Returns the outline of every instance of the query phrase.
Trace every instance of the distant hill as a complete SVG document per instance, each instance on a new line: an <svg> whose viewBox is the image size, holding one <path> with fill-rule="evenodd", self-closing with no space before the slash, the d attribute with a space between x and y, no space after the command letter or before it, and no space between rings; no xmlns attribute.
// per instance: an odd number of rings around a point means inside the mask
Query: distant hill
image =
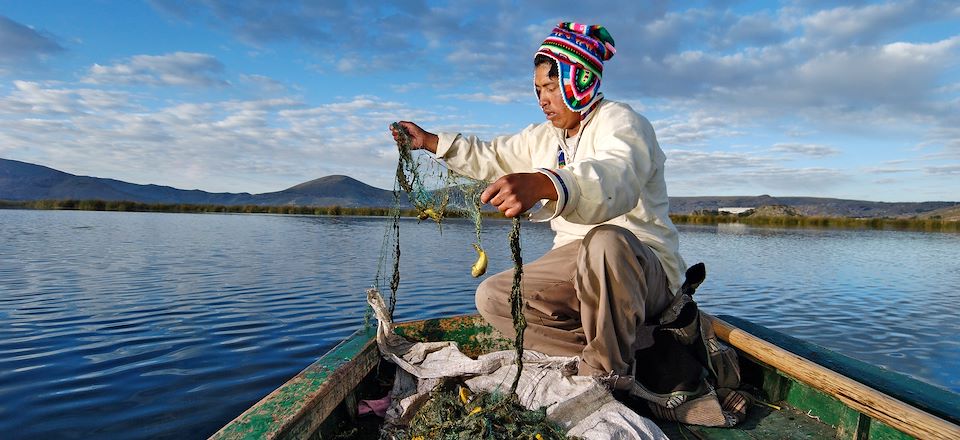
<svg viewBox="0 0 960 440"><path fill-rule="evenodd" d="M339 175L332 175L305 182L279 192L267 193L255 195L256 204L264 205L332 206L337 205L345 207L388 207L393 206L394 200L392 192L374 187L347 176Z"/></svg>
<svg viewBox="0 0 960 440"><path fill-rule="evenodd" d="M183 190L157 185L141 185L124 182L118 180L74 175L38 165L12 160L0 159L0 199L13 200L66 199L79 199L123 200L147 203L232 204L250 203L251 194L213 193L197 190Z"/></svg>
<svg viewBox="0 0 960 440"><path fill-rule="evenodd" d="M750 211L748 215L756 217L793 217L801 215L797 210L791 207L782 205L767 205L763 206L760 206Z"/></svg>
<svg viewBox="0 0 960 440"><path fill-rule="evenodd" d="M918 217L926 219L939 219L947 221L960 221L960 205L928 211Z"/></svg>
<svg viewBox="0 0 960 440"><path fill-rule="evenodd" d="M97 199L149 203L287 206L389 207L393 205L393 192L371 186L347 176L337 175L318 178L280 191L260 194L240 193L213 193L197 190L183 190L167 186L134 184L106 178L78 176L42 166L13 160L0 159L0 200L24 201L31 200ZM954 218L960 210L958 202L941 202L894 203L807 197L777 197L763 195L757 196L670 197L671 213L684 214L702 210L714 210L727 207L744 207L783 206L801 215L810 216L875 217L927 217L938 215L945 219Z"/></svg>
<svg viewBox="0 0 960 440"><path fill-rule="evenodd" d="M904 217L919 216L926 212L949 207L958 206L958 202L935 201L927 202L879 202L826 198L806 197L775 197L768 195L755 196L680 197L670 197L670 213L689 213L701 210L715 210L726 207L743 207L756 208L764 206L784 206L792 208L796 213L806 216L828 216L861 218L888 217Z"/></svg>
<svg viewBox="0 0 960 440"><path fill-rule="evenodd" d="M261 194L239 193L214 193L198 190L183 190L167 186L134 184L110 179L74 175L38 165L12 160L0 159L0 200L24 201L50 199L54 200L77 199L119 200L146 203L152 203L280 206L284 205L362 207L388 207L394 205L392 192L370 186L347 176L328 176L297 185L282 191Z"/></svg>

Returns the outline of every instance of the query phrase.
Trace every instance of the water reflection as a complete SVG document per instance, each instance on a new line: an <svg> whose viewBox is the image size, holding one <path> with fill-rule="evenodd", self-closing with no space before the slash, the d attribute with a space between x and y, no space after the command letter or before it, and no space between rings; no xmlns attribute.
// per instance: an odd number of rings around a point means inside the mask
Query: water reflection
<svg viewBox="0 0 960 440"><path fill-rule="evenodd" d="M381 244L389 223L386 219L248 215L212 215L0 210L0 366L0 430L5 437L204 438L358 328L366 312L363 293L383 267ZM755 229L735 225L681 227L682 252L688 263L705 261L709 277L697 294L703 307L711 312L741 316L872 363L917 376L953 390L960 390L960 320L954 306L960 299L960 235L907 232ZM473 225L465 221L448 221L440 235L433 223L401 222L403 262L397 319L413 319L474 312L473 293L479 280L471 277ZM482 238L490 259L489 274L512 268L507 242L509 221L488 221ZM541 255L551 246L552 234L544 225L523 224L523 258L527 262Z"/></svg>

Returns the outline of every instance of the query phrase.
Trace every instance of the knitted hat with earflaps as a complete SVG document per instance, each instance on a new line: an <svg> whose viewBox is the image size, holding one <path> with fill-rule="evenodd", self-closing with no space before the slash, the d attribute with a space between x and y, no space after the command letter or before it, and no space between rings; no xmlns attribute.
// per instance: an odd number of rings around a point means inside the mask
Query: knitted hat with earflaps
<svg viewBox="0 0 960 440"><path fill-rule="evenodd" d="M573 111L580 112L588 108L598 98L604 61L609 60L615 53L614 40L602 25L587 25L570 22L563 22L558 24L542 44L536 53L545 55L555 60L558 65L560 86L567 106Z"/></svg>

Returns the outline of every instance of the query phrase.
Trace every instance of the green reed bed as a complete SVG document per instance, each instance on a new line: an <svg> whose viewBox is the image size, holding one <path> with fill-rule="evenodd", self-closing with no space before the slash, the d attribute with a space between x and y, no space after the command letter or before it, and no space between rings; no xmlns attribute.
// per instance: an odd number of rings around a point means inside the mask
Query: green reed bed
<svg viewBox="0 0 960 440"><path fill-rule="evenodd" d="M295 206L291 205L275 206L246 205L182 204L154 204L123 201L85 200L60 200L10 201L0 200L0 209L82 210L132 212L218 213L250 213L349 216L390 216L390 208L326 206ZM671 219L675 224L710 225L735 223L758 227L786 227L852 229L901 230L936 232L960 232L960 222L935 218L864 218L805 216L752 216L693 214L671 214ZM416 217L419 213L412 208L401 211L402 217ZM501 213L493 211L483 211L482 217L503 218ZM456 213L449 213L448 216L456 217Z"/></svg>
<svg viewBox="0 0 960 440"><path fill-rule="evenodd" d="M67 199L69 200L7 201L0 200L0 208L17 209L109 211L124 212L156 212L179 213L243 213L309 215L353 216L391 216L391 208L366 207L318 206L300 206L288 205L274 206L252 205L181 204L145 203L125 201L79 200ZM416 217L419 213L413 209L400 210L403 217ZM484 212L483 216L502 216L498 212L490 213ZM456 213L449 213L448 217L457 217Z"/></svg>
<svg viewBox="0 0 960 440"><path fill-rule="evenodd" d="M162 212L185 213L258 213L308 215L345 215L368 216L386 216L390 214L390 208L352 207L330 206L325 207L284 205L280 206L243 205L187 204L145 203L122 201L84 200L41 200L22 202L0 201L0 208L38 209L43 210L81 210L131 212ZM403 214L411 216L416 214L411 210Z"/></svg>

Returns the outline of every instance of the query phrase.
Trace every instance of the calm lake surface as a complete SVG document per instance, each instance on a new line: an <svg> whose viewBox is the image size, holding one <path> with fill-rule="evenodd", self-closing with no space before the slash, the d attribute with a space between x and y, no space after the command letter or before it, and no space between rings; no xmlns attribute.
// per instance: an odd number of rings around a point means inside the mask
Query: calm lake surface
<svg viewBox="0 0 960 440"><path fill-rule="evenodd" d="M388 218L361 218L0 210L0 432L4 438L205 438L361 326L365 312L364 290L374 282ZM682 252L688 264L705 261L709 276L696 295L704 310L735 315L957 392L960 385L960 234L877 231L757 229L725 225L681 228ZM474 312L473 293L478 281L471 277L473 226L463 220L446 223L441 236L433 223L404 220L401 226L403 265L397 319L425 318ZM491 258L490 273L511 267L507 245L508 221L486 221L483 240ZM553 233L543 225L524 224L522 235L523 258L529 262L548 250Z"/></svg>

